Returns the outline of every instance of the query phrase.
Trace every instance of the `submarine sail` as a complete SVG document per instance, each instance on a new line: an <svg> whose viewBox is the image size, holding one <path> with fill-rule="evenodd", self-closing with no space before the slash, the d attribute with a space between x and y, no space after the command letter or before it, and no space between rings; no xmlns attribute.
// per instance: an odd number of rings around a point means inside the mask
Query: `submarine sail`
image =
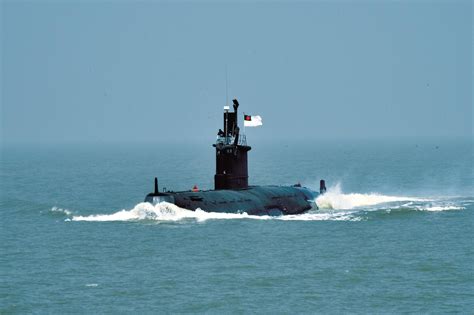
<svg viewBox="0 0 474 315"><path fill-rule="evenodd" d="M224 130L222 134L219 130L217 142L213 145L216 149L216 173L214 178L215 184L215 190L230 189L248 189L248 165L247 154L252 148L246 144L245 136L241 137L238 125L238 109L239 105L238 101L234 98L233 103L234 112L230 112L226 107L224 114Z"/></svg>
<svg viewBox="0 0 474 315"><path fill-rule="evenodd" d="M217 139L214 145L216 157L216 171L214 177L214 190L200 191L196 189L179 192L159 192L157 177L155 183L154 191L146 196L145 201L154 204L162 202L172 203L182 208L193 210L199 209L210 212L245 213L252 215L282 215L303 213L311 209L317 209L315 201L318 195L326 192L325 181L321 180L319 193L300 185L288 186L248 186L248 153L252 148L247 145L246 136L240 133L240 129L238 125L238 112L239 102L234 98L233 103L233 112L230 112L230 107L224 107L223 128L219 129Z"/></svg>

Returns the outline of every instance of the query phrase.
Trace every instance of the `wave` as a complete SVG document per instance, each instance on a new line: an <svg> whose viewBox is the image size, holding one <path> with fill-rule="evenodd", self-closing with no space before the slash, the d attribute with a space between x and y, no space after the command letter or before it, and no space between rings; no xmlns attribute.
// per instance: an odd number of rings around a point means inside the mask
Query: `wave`
<svg viewBox="0 0 474 315"><path fill-rule="evenodd" d="M357 212L368 212L373 211L396 210L421 211L433 212L455 210L462 210L466 209L460 200L453 200L453 198L442 197L430 198L425 198L409 196L398 196L384 195L376 193L363 194L359 193L354 193L344 194L339 183L329 189L326 193L316 198L316 203L320 209L349 210L357 210ZM472 200L466 200L466 205L472 204Z"/></svg>
<svg viewBox="0 0 474 315"><path fill-rule="evenodd" d="M208 220L242 219L265 220L298 221L361 221L367 219L367 214L371 212L378 212L389 213L393 211L423 211L434 212L466 209L465 205L471 205L473 200L467 200L464 205L455 200L443 198L424 198L404 196L393 196L374 193L365 194L359 193L343 193L339 184L329 188L325 194L318 197L315 201L319 209L310 211L306 213L297 215L271 216L256 216L245 213L225 213L207 212L201 209L193 211L181 208L173 204L164 202L154 205L147 203L140 203L130 210L123 210L109 214L97 214L85 216L73 215L70 211L55 207L50 211L62 212L68 216L67 221L94 221L98 222L115 221L138 221L147 220L161 222L192 221L202 222Z"/></svg>
<svg viewBox="0 0 474 315"><path fill-rule="evenodd" d="M403 209L419 211L423 211L436 212L440 211L459 210L464 210L467 208L466 207L458 205L456 205L452 202L447 201L443 200L438 200L433 203L421 204L417 204L412 202L398 206L390 207L395 210L398 209Z"/></svg>
<svg viewBox="0 0 474 315"><path fill-rule="evenodd" d="M225 213L207 212L200 209L193 211L181 208L171 203L164 202L154 205L144 202L137 204L132 210L122 210L115 213L98 215L82 216L74 216L70 219L73 221L129 221L144 220L167 221L178 221L188 219L193 219L199 221L204 221L210 219L232 219L247 218L260 219L264 220L268 216L253 216L246 213Z"/></svg>
<svg viewBox="0 0 474 315"><path fill-rule="evenodd" d="M431 207L425 207L427 208L422 207L418 210L425 211L439 211L456 210L463 210L467 208L460 206L433 206Z"/></svg>
<svg viewBox="0 0 474 315"><path fill-rule="evenodd" d="M339 183L334 186L329 188L326 193L316 198L316 203L320 209L331 209L346 210L377 205L398 202L414 201L423 202L431 201L433 200L413 197L401 196L389 196L376 193L365 194L355 193L346 194L342 193L341 185Z"/></svg>
<svg viewBox="0 0 474 315"><path fill-rule="evenodd" d="M52 213L56 213L63 214L69 216L73 215L71 214L73 213L69 210L67 209L63 209L55 206L50 209L51 214Z"/></svg>
<svg viewBox="0 0 474 315"><path fill-rule="evenodd" d="M297 215L272 216L264 215L262 216L250 215L246 213L225 213L207 212L201 209L193 211L181 208L173 204L164 202L154 205L147 203L140 203L130 210L123 210L110 214L104 214L84 216L72 216L71 221L94 221L98 222L115 221L135 221L148 220L168 222L172 222L186 220L192 220L200 222L208 220L242 219L265 220L300 221L324 221L328 220L343 221L351 220L356 221L361 220L352 216L351 212L323 212L316 210L310 211L306 213Z"/></svg>

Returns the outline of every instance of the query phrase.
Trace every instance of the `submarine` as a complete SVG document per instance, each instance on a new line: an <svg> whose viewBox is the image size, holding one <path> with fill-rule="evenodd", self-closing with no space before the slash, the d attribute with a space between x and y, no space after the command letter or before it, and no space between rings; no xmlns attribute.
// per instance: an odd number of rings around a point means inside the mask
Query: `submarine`
<svg viewBox="0 0 474 315"><path fill-rule="evenodd" d="M174 204L181 208L194 211L200 209L207 212L230 213L246 213L250 215L268 215L272 216L300 214L312 209L318 209L315 201L318 196L326 192L325 180L320 180L320 190L317 192L298 184L291 186L248 186L248 152L252 149L247 143L246 134L240 134L240 129L238 125L238 112L239 102L234 98L233 103L233 112L230 112L230 106L224 106L223 129L219 129L217 139L214 144L216 161L216 172L214 178L214 190L198 190L196 186L191 190L178 192L170 191L159 192L157 176L154 180L154 191L145 196L145 201L154 205L163 202Z"/></svg>

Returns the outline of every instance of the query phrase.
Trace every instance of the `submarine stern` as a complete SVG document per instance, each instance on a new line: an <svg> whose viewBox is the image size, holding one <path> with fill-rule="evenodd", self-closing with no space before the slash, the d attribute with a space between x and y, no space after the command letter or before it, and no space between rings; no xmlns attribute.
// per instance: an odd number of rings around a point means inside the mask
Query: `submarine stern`
<svg viewBox="0 0 474 315"><path fill-rule="evenodd" d="M158 181L157 177L155 177L154 182L154 191L146 195L144 202L147 202L152 204L155 205L162 202L175 203L175 199L172 193L166 193L164 192L160 193L158 187Z"/></svg>

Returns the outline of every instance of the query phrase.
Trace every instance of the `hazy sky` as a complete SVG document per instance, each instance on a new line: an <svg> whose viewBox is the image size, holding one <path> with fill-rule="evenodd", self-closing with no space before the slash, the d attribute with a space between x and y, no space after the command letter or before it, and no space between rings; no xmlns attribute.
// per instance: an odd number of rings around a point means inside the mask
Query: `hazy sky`
<svg viewBox="0 0 474 315"><path fill-rule="evenodd" d="M115 1L2 1L1 65L2 137L3 142L47 143L84 141L103 142L155 142L161 139L213 140L221 122L222 108L225 104L225 70L227 65L229 81L229 98L238 97L242 111L263 116L264 127L247 131L249 137L260 139L324 139L446 137L472 137L472 1L434 1L320 2L201 3L195 2L182 3Z"/></svg>

